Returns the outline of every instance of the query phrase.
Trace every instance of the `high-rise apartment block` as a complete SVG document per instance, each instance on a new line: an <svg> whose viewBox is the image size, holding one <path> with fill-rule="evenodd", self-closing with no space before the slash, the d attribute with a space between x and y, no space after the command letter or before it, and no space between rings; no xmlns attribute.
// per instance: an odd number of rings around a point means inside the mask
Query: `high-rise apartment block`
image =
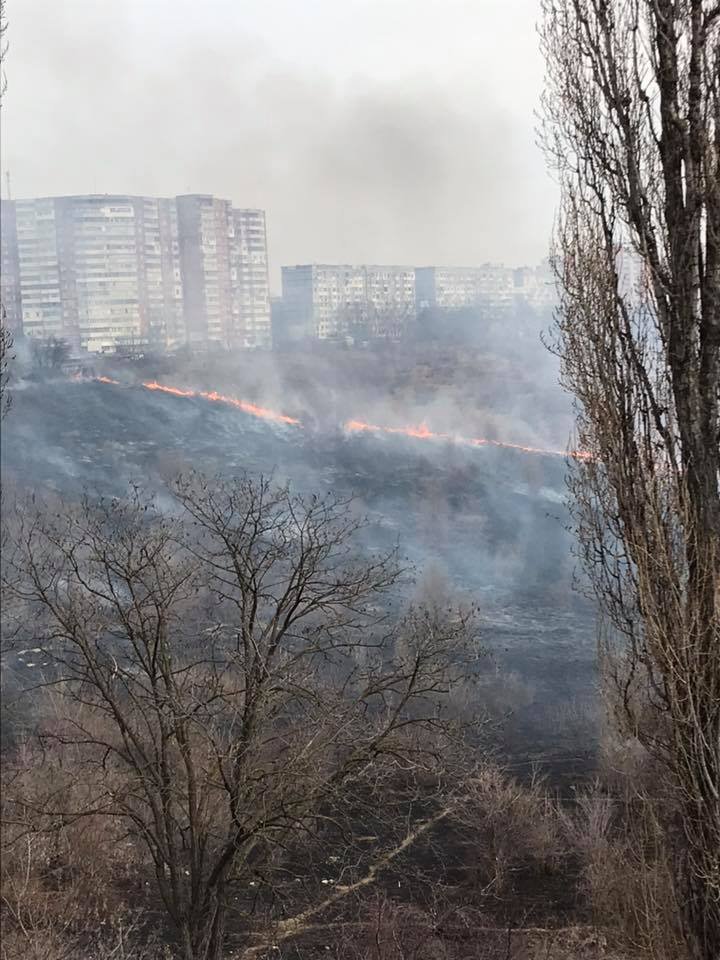
<svg viewBox="0 0 720 960"><path fill-rule="evenodd" d="M228 201L205 195L189 195L177 197L181 266L188 343L195 344L212 342L229 347L271 347L269 280L265 216L262 210L233 208Z"/></svg>
<svg viewBox="0 0 720 960"><path fill-rule="evenodd" d="M112 195L97 195L20 200L2 205L3 269L3 303L19 317L16 327L29 337L58 337L77 347L100 352L142 346L173 347L185 344L204 346L214 341L227 347L270 345L270 313L264 219L262 211L234 210L228 201L196 195L171 199Z"/></svg>
<svg viewBox="0 0 720 960"><path fill-rule="evenodd" d="M15 202L22 332L29 337L56 337L91 351L104 351L144 344L163 345L182 334L182 304L178 270L176 225L167 201L129 196L80 196L21 200Z"/></svg>
<svg viewBox="0 0 720 960"><path fill-rule="evenodd" d="M545 260L537 267L524 267L514 270L514 294L516 304L523 303L538 311L546 312L555 307L558 301L558 294L557 281L549 262Z"/></svg>
<svg viewBox="0 0 720 960"><path fill-rule="evenodd" d="M18 274L22 319L21 330L28 335L62 336L66 333L61 296L60 265L54 200L38 201L15 202L16 237L18 256ZM1 231L5 235L5 221Z"/></svg>
<svg viewBox="0 0 720 960"><path fill-rule="evenodd" d="M496 314L509 311L513 307L514 293L513 270L503 265L487 264L475 267L444 267L436 266L416 268L417 299L419 308L438 308L442 310L452 310L467 307L480 307Z"/></svg>
<svg viewBox="0 0 720 960"><path fill-rule="evenodd" d="M527 267L514 269L501 264L486 264L474 267L424 267L416 269L416 289L419 309L436 308L443 310L452 310L470 307L478 308L492 318L502 317L523 303L537 310L550 309L556 301L556 288L554 278L548 264L544 263L535 268Z"/></svg>
<svg viewBox="0 0 720 960"><path fill-rule="evenodd" d="M154 248L156 276L159 270L162 288L163 321L156 325L157 335L155 343L164 343L166 347L173 348L186 343L187 339L181 271L177 205L174 199L159 198L158 204L159 238L159 264L157 259L158 250Z"/></svg>
<svg viewBox="0 0 720 960"><path fill-rule="evenodd" d="M208 342L227 343L230 337L232 322L232 304L230 254L230 202L207 195L178 196L177 205L180 257L187 341L194 346Z"/></svg>
<svg viewBox="0 0 720 960"><path fill-rule="evenodd" d="M356 325L371 329L374 334L392 336L403 322L415 316L416 302L414 268L398 266L309 264L282 267L282 284L284 311L293 329L304 336L331 339L347 335Z"/></svg>
<svg viewBox="0 0 720 960"><path fill-rule="evenodd" d="M233 294L234 340L237 346L267 348L271 347L271 315L266 225L265 212L259 209L245 209L237 208L232 210L231 231L232 235L231 252L231 278Z"/></svg>

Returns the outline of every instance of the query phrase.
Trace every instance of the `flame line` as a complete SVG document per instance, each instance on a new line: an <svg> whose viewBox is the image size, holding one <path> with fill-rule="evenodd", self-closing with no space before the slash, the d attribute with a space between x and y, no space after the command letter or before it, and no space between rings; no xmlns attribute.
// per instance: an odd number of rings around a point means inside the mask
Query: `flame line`
<svg viewBox="0 0 720 960"><path fill-rule="evenodd" d="M160 384L155 381L142 382L144 388L151 391L158 391L175 396L188 398L199 397L214 402L232 406L256 417L295 426L301 425L299 420L272 410L232 396L221 394L216 391L202 391L186 390Z"/></svg>
<svg viewBox="0 0 720 960"><path fill-rule="evenodd" d="M394 427L372 424L356 419L350 419L343 424L343 429L349 433L372 433L404 436L415 439L438 441L443 440L470 447L492 446L537 455L567 457L578 460L593 460L592 454L579 450L562 450L537 447L486 438L468 438L455 434L434 432L423 422L416 426ZM209 401L231 406L255 417L292 426L303 427L302 422L298 419L235 397L211 391L190 390L162 384L155 381L146 381L140 385L145 389L182 398L201 398ZM71 379L78 381L92 380L103 384L120 385L120 381L104 376L85 378L78 374Z"/></svg>
<svg viewBox="0 0 720 960"><path fill-rule="evenodd" d="M432 440L446 440L460 445L477 447L484 446L493 446L508 449L512 449L531 454L566 457L583 460L592 459L592 455L584 451L572 450L563 451L555 449L534 447L506 441L502 441L486 438L468 438L458 435L431 431L424 422L415 427L390 427L367 423L359 420L349 420L343 426L349 433L366 432L406 436L417 439Z"/></svg>

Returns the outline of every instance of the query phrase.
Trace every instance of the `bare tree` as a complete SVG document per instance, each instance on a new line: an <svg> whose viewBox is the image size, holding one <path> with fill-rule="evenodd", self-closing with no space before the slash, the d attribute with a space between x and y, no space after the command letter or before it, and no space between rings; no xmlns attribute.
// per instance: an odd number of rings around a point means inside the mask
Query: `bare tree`
<svg viewBox="0 0 720 960"><path fill-rule="evenodd" d="M7 24L5 0L0 0L0 107L6 91L7 83L4 69L4 65L8 50L8 43L6 39Z"/></svg>
<svg viewBox="0 0 720 960"><path fill-rule="evenodd" d="M5 306L0 301L0 422L9 410L11 399L8 389L9 369L9 363L12 358L11 354L13 343L12 336L7 326L7 318ZM5 0L0 0L0 108L6 91L7 84L4 69L4 65L8 50L8 43L6 39L7 23L5 8Z"/></svg>
<svg viewBox="0 0 720 960"><path fill-rule="evenodd" d="M194 475L173 484L178 513L163 515L137 491L130 499L44 512L20 511L17 547L9 563L13 590L35 615L29 626L53 664L67 711L44 736L71 750L85 784L82 803L42 804L38 816L119 818L151 857L157 889L186 960L218 960L223 954L230 899L247 942L255 917L279 940L301 933L307 923L371 883L385 866L448 814L461 783L446 776L461 741L462 723L447 703L451 686L461 684L474 645L471 612L447 618L436 609L389 615L385 597L401 576L394 554L357 560L355 538L362 525L348 502L331 497L303 499L264 480L209 481ZM337 846L331 890L307 866L312 837ZM357 838L358 825L371 823L373 844ZM267 941L260 932L257 950L248 945L249 955L259 955ZM287 876L299 883L288 893ZM26 812L27 798L16 798Z"/></svg>
<svg viewBox="0 0 720 960"><path fill-rule="evenodd" d="M39 338L32 338L30 345L32 371L37 376L42 377L59 373L66 362L70 353L70 346L66 341L53 336Z"/></svg>
<svg viewBox="0 0 720 960"><path fill-rule="evenodd" d="M708 960L720 957L720 413L720 4L704 0L543 0L542 38L547 64L544 143L561 181L562 205L557 237L556 264L561 290L557 337L565 384L577 399L579 445L589 453L572 478L578 533L586 566L609 625L604 661L617 683L619 714L625 729L666 765L674 791L673 812L662 817L676 859L687 955Z"/></svg>
<svg viewBox="0 0 720 960"><path fill-rule="evenodd" d="M10 362L13 358L12 354L13 340L12 335L7 325L5 307L0 303L0 421L6 416L11 404L11 395L9 391Z"/></svg>
<svg viewBox="0 0 720 960"><path fill-rule="evenodd" d="M344 335L351 337L357 342L370 341L399 341L406 335L414 323L415 315L410 305L400 303L396 304L377 305L370 302L356 302L346 304L339 309L336 317L338 330Z"/></svg>

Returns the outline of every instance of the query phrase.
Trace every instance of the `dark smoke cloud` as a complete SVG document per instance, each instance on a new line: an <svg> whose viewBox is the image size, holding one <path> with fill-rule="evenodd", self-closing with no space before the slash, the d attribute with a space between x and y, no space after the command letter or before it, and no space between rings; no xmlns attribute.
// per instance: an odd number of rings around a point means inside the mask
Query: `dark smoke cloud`
<svg viewBox="0 0 720 960"><path fill-rule="evenodd" d="M262 5L234 5L218 0L194 6L151 0L115 4L77 0L11 0L4 166L11 169L15 196L81 192L130 192L171 195L189 190L213 193L267 209L273 265L311 260L442 263L503 259L511 263L538 261L545 253L555 194L533 142L532 109L540 73L532 56L533 0L505 3L504 27L494 29L490 17L501 8L492 0L476 5L490 14L484 21L468 3L391 0L384 18L374 4L309 2L303 18L290 2L271 2L279 18L298 18L295 48L279 20L277 37L252 28ZM430 43L434 21L442 42L475 43L463 34L477 31L477 59L463 47L464 70L454 69L455 51ZM412 47L415 18L423 22L428 48ZM342 70L343 55L363 67L366 52L367 68ZM486 60L498 44L510 62L503 68L501 56ZM326 26L333 9L346 10L345 18ZM382 56L401 58L408 50L408 60L386 65ZM515 18L514 34L506 21Z"/></svg>

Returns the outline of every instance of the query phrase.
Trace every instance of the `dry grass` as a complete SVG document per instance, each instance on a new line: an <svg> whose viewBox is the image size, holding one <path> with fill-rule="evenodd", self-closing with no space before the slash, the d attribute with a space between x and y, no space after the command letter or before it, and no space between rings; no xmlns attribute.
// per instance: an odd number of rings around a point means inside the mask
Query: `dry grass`
<svg viewBox="0 0 720 960"><path fill-rule="evenodd" d="M653 781L636 749L607 739L605 752L606 788L594 787L569 806L554 799L540 778L521 785L490 765L475 781L452 833L462 838L464 863L459 884L447 884L439 872L430 882L435 901L414 905L397 901L382 891L358 902L356 913L310 930L311 945L289 942L268 957L298 960L319 956L364 960L658 960L676 960L683 955L673 883L673 871L654 801L648 797L647 784ZM173 960L167 949L147 943L147 923L155 909L152 874L133 844L113 819L94 815L71 821L38 814L51 797L59 808L79 807L88 794L69 756L41 765L35 749L26 747L4 765L2 870L1 875L2 960L75 960ZM568 925L567 913L555 917L558 927L538 926L535 898L547 900L542 924L553 923L551 887L576 887L579 863L579 906L589 905L591 924ZM444 836L439 836L433 848L441 859ZM529 876L536 887L531 896L524 885Z"/></svg>
<svg viewBox="0 0 720 960"><path fill-rule="evenodd" d="M610 942L639 960L678 960L686 954L680 930L680 911L675 892L675 876L672 856L666 845L666 834L660 821L655 800L643 793L628 789L624 794L611 795L598 788L579 798L574 811L561 813L569 843L577 852L582 863L584 891L590 904L595 925L606 932Z"/></svg>

